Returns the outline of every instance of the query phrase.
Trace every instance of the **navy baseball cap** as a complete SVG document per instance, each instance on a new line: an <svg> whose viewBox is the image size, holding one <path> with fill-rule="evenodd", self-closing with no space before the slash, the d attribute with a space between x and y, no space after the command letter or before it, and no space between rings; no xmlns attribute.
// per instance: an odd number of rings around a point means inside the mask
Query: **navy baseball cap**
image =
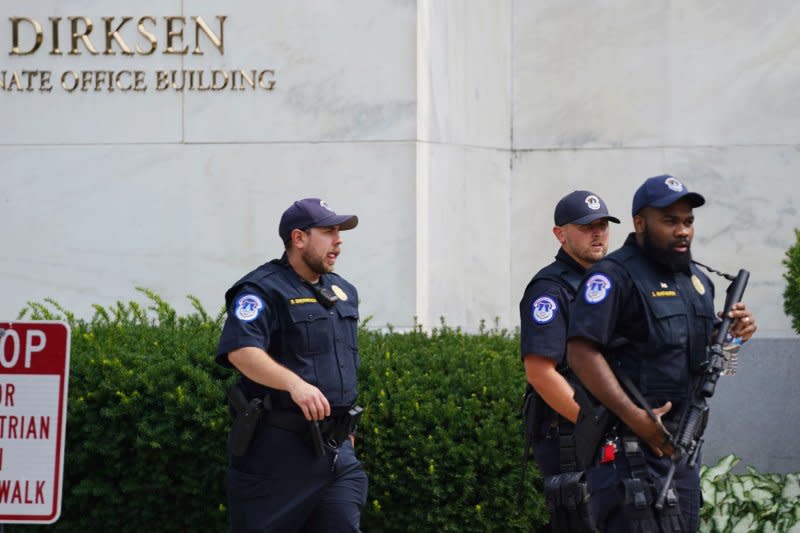
<svg viewBox="0 0 800 533"><path fill-rule="evenodd" d="M589 224L596 220L605 218L611 222L620 223L620 220L608 214L607 206L601 198L592 192L583 190L577 190L565 196L557 203L554 213L554 221L556 226L562 226L566 224Z"/></svg>
<svg viewBox="0 0 800 533"><path fill-rule="evenodd" d="M292 230L297 229L305 230L314 227L326 227L338 225L340 230L347 230L355 228L358 223L358 217L354 215L338 215L329 207L325 201L318 198L306 198L294 202L283 214L279 224L279 235L285 244L290 240Z"/></svg>
<svg viewBox="0 0 800 533"><path fill-rule="evenodd" d="M669 175L660 175L648 178L635 192L632 205L632 215L634 216L642 209L647 206L661 208L666 207L674 203L683 198L688 199L692 208L704 205L705 201L704 197L697 193L689 192L687 188L676 177Z"/></svg>

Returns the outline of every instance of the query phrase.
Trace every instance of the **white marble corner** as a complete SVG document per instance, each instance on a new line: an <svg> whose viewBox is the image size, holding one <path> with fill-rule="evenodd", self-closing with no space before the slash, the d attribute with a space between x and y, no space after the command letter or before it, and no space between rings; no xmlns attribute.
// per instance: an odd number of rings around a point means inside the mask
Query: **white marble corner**
<svg viewBox="0 0 800 533"><path fill-rule="evenodd" d="M508 149L510 143L511 119L511 74L512 61L511 36L512 2L508 0L488 2L474 2L421 0L419 4L418 37L417 35L419 112L418 138L424 141Z"/></svg>
<svg viewBox="0 0 800 533"><path fill-rule="evenodd" d="M450 325L457 325L472 331L477 330L482 320L491 327L497 319L501 327L506 327L510 319L506 299L508 288L509 232L508 210L509 204L509 155L508 151L419 143L418 150L417 221L417 305L420 321L425 327L437 327L442 316Z"/></svg>

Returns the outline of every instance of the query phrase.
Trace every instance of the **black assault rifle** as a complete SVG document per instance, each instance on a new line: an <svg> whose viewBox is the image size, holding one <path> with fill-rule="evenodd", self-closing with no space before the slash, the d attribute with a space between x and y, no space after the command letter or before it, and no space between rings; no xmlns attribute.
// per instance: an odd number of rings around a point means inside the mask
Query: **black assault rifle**
<svg viewBox="0 0 800 533"><path fill-rule="evenodd" d="M655 503L656 510L662 509L678 463L685 457L689 457L687 465L691 468L695 466L703 441L703 436L708 420L708 399L714 395L717 380L725 369L726 361L723 346L733 320L728 315L734 304L740 302L749 278L749 272L741 268L735 278L728 276L732 281L728 288L721 322L712 343L708 349L709 355L708 361L705 365L682 416L679 430L670 440L675 450L670 467Z"/></svg>

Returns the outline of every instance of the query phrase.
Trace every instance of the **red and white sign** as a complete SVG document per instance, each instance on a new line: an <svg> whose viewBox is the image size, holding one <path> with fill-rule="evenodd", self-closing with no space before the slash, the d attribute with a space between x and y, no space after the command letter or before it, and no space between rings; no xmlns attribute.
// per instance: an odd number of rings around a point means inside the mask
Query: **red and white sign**
<svg viewBox="0 0 800 533"><path fill-rule="evenodd" d="M54 523L60 516L70 347L70 328L66 323L51 321L33 321L29 322L0 322L0 329L4 330L0 339L0 523Z"/></svg>

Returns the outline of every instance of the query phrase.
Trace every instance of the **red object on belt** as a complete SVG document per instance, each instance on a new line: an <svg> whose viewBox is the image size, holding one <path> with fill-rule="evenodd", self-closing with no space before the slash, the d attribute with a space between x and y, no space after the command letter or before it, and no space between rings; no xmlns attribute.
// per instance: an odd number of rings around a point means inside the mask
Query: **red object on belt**
<svg viewBox="0 0 800 533"><path fill-rule="evenodd" d="M612 462L615 460L616 446L613 442L609 441L604 444L601 448L600 464L604 464Z"/></svg>

